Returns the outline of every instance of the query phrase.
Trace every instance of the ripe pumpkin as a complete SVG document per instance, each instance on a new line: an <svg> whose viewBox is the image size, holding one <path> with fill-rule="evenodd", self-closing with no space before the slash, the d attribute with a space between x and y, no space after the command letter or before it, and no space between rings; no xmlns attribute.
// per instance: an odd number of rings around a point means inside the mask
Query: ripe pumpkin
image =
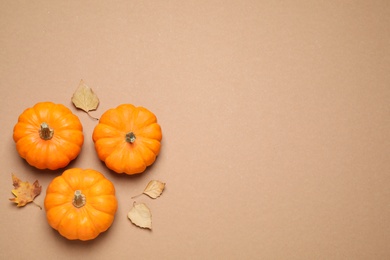
<svg viewBox="0 0 390 260"><path fill-rule="evenodd" d="M79 155L84 139L82 126L78 117L71 112L68 108L61 104L55 104L51 102L39 102L31 108L26 109L19 117L17 123L14 127L13 134L13 138L16 144L16 148L20 156L26 160L31 165L39 169L48 169L55 170L67 166L71 160L75 159Z"/></svg>
<svg viewBox="0 0 390 260"><path fill-rule="evenodd" d="M117 202L114 185L100 173L96 170L88 169L72 168L63 172L63 174L53 179L47 189L44 204L46 215L49 225L60 233L61 235L70 240L90 240L96 238L100 233L105 231L110 227L114 220L114 216L117 210Z"/></svg>
<svg viewBox="0 0 390 260"><path fill-rule="evenodd" d="M93 132L93 139L98 156L100 160L104 161L107 167L117 173L125 173L130 175L143 172L147 166L153 164L160 151L162 135L161 128L155 115L144 107L136 107L131 104L123 104L115 108L110 109L103 114Z"/></svg>

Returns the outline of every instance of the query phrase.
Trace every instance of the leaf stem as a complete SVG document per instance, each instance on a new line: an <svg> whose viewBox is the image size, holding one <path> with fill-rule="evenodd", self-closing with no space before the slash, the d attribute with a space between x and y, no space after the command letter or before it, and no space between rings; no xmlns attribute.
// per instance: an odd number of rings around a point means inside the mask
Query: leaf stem
<svg viewBox="0 0 390 260"><path fill-rule="evenodd" d="M86 112L89 117L95 120L99 120L100 119L93 116L88 112L90 111L88 111Z"/></svg>
<svg viewBox="0 0 390 260"><path fill-rule="evenodd" d="M34 201L32 201L33 204L38 207L42 210L42 206L38 204Z"/></svg>
<svg viewBox="0 0 390 260"><path fill-rule="evenodd" d="M139 197L145 193L141 193L132 197L131 198L131 199L135 199L135 198Z"/></svg>

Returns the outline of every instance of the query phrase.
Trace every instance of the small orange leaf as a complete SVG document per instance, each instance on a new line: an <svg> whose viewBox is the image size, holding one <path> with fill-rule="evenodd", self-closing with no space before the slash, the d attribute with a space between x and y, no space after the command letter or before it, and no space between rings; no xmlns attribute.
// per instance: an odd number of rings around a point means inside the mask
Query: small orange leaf
<svg viewBox="0 0 390 260"><path fill-rule="evenodd" d="M17 207L22 207L26 205L28 203L33 202L34 198L40 194L41 192L42 186L40 186L38 180L36 180L32 185L28 182L23 182L13 174L12 175L12 179L14 188L16 188L12 190L12 192L15 197L16 198L10 198L9 200L13 202L17 203ZM42 209L42 207L36 204L38 206Z"/></svg>

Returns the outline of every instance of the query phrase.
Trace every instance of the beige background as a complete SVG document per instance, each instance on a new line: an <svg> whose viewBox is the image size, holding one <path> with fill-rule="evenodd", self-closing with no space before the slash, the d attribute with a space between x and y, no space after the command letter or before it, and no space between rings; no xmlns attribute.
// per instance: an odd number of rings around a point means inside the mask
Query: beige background
<svg viewBox="0 0 390 260"><path fill-rule="evenodd" d="M199 259L390 259L390 157L390 1L219 1L215 0L179 1L1 1L0 5L1 176L0 189L1 259ZM83 123L86 140L80 156L67 167L95 168L115 183L119 204L116 219L110 230L91 242L68 241L50 228L45 219L44 211L31 204L19 209L8 200L12 195L11 173L15 171L22 180L39 180L45 190L35 201L43 205L45 191L50 181L63 171L39 171L29 166L18 156L12 138L12 129L22 111L40 101L51 101L64 104L77 114ZM154 165L140 176L120 176L108 170L97 158L91 138L96 122L72 106L70 99L81 78L94 89L101 101L99 109L91 114L98 117L105 111L122 103L130 103L148 108L156 114L163 129L163 140L161 154ZM164 194L155 201L141 196L136 201L148 204L153 213L153 231L142 230L132 225L126 216L133 202L131 196L138 194L152 178L168 183Z"/></svg>

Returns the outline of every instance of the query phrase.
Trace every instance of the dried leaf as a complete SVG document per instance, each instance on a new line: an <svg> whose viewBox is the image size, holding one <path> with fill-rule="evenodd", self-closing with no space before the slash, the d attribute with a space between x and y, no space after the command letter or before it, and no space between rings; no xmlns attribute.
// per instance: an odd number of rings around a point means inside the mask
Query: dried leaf
<svg viewBox="0 0 390 260"><path fill-rule="evenodd" d="M138 203L134 202L132 208L128 214L128 218L130 219L132 223L139 227L144 228L152 229L152 217L150 209L143 203Z"/></svg>
<svg viewBox="0 0 390 260"><path fill-rule="evenodd" d="M39 184L38 180L36 180L32 185L28 182L23 182L13 174L12 175L12 179L14 188L16 188L12 190L12 192L15 197L16 198L10 198L10 201L17 203L17 207L21 207L26 205L26 204L30 202L34 202L34 198L41 193L42 188ZM42 207L36 204L38 206L42 209Z"/></svg>
<svg viewBox="0 0 390 260"><path fill-rule="evenodd" d="M151 180L146 187L142 193L132 197L132 199L133 199L142 195L143 194L147 195L152 198L155 199L161 195L164 189L166 184L157 180Z"/></svg>
<svg viewBox="0 0 390 260"><path fill-rule="evenodd" d="M99 104L99 100L97 96L90 87L89 87L85 84L83 80L81 80L79 85L77 89L74 93L71 100L76 107L85 111L88 115L92 117L89 113L89 111L91 111L96 110Z"/></svg>
<svg viewBox="0 0 390 260"><path fill-rule="evenodd" d="M157 180L153 180L149 182L143 193L154 199L160 196L162 193L165 187L165 183L161 182Z"/></svg>

